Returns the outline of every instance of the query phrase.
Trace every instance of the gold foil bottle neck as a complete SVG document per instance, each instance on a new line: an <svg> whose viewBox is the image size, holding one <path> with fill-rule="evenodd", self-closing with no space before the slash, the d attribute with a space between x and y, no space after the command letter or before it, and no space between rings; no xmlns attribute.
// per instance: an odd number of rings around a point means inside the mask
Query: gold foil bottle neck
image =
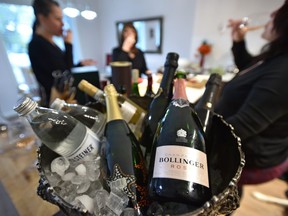
<svg viewBox="0 0 288 216"><path fill-rule="evenodd" d="M100 89L99 89L87 81L85 80L81 80L79 84L78 83L78 88L82 91L86 93L90 96L93 97L96 93L100 91Z"/></svg>
<svg viewBox="0 0 288 216"><path fill-rule="evenodd" d="M123 119L118 102L118 94L113 84L108 84L110 85L105 86L104 90L105 94L106 105L107 113L107 122L111 122L110 121Z"/></svg>

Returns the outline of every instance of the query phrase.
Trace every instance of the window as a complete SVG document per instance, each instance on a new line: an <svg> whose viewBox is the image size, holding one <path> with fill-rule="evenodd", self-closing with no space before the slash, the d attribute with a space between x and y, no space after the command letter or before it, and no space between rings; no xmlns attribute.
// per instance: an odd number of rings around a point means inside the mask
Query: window
<svg viewBox="0 0 288 216"><path fill-rule="evenodd" d="M27 54L27 45L31 39L32 31L32 26L34 19L34 15L32 6L19 5L7 4L0 3L0 33L10 61L14 71L17 82L20 84L25 82L25 78L22 72L19 68L24 68L30 67L30 61Z"/></svg>

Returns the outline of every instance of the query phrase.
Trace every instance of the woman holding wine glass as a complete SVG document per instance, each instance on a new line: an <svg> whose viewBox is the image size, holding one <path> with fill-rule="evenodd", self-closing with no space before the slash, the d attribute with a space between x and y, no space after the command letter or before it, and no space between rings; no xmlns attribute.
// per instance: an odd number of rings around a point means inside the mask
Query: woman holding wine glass
<svg viewBox="0 0 288 216"><path fill-rule="evenodd" d="M263 48L261 53L257 56L253 56L246 50L245 37L247 29L239 27L241 20L230 20L230 26L232 29L232 35L233 43L232 50L235 62L240 71L233 79L224 86L222 93L215 108L215 112L223 115L224 119L233 126L236 134L241 138L243 151L244 151L246 163L239 181L239 187L245 184L259 184L279 177L288 170L288 135L287 131L288 125L288 92L287 90L288 78L288 0L277 10L271 13L270 18L265 27L261 37L269 42Z"/></svg>

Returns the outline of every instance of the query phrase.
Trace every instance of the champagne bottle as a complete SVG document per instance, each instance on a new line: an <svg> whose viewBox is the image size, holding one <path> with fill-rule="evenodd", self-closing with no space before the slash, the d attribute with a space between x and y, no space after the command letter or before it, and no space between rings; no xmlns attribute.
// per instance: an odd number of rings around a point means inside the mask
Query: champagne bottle
<svg viewBox="0 0 288 216"><path fill-rule="evenodd" d="M219 93L219 92L221 85L222 79L221 75L214 73L212 74L211 74L206 84L206 88L204 93L202 97L199 100L194 107L203 126L204 133L208 133L211 125L211 122L214 109L215 101Z"/></svg>
<svg viewBox="0 0 288 216"><path fill-rule="evenodd" d="M137 69L132 69L132 87L131 91L130 96L139 97L140 97L140 95L138 87L138 86L139 70Z"/></svg>
<svg viewBox="0 0 288 216"><path fill-rule="evenodd" d="M153 99L150 105L149 110L147 114L143 123L143 132L140 143L142 146L146 147L145 157L148 162L149 161L154 135L156 131L158 123L163 116L167 107L170 102L173 89L173 81L176 70L178 66L178 61L179 55L176 53L168 53L166 57L166 61L164 65L164 70L163 77L161 81L159 89L157 93Z"/></svg>
<svg viewBox="0 0 288 216"><path fill-rule="evenodd" d="M55 110L38 106L36 102L32 100L28 97L24 97L19 99L17 104L13 109L21 116L25 116L29 122L33 130L37 136L42 142L44 144L53 151L65 157L74 161L78 161L83 159L88 153L98 154L99 148L99 140L95 133L79 121L69 115L65 113L61 113Z"/></svg>
<svg viewBox="0 0 288 216"><path fill-rule="evenodd" d="M141 135L141 129L143 120L146 114L146 111L128 98L123 95L118 93L118 103L120 107L121 112L124 119L129 125L131 129L137 138L139 139ZM105 101L104 92L96 87L85 80L81 80L78 85L78 88L104 105L105 105Z"/></svg>
<svg viewBox="0 0 288 216"><path fill-rule="evenodd" d="M174 84L175 90L173 99L167 109L165 114L158 127L155 135L149 171L149 196L154 200L169 202L181 202L191 204L196 206L201 205L211 197L211 192L209 186L209 181L204 133L201 127L201 124L196 114L189 104L186 92L186 80L182 78L179 73Z"/></svg>
<svg viewBox="0 0 288 216"><path fill-rule="evenodd" d="M107 146L106 155L108 167L108 173L110 174L110 178L108 182L109 185L114 185L113 182L125 179L126 185L122 186L123 190L128 196L133 206L136 210L140 211L140 208L145 209L148 203L147 198L148 193L147 186L147 182L148 178L143 155L138 142L134 135L123 118L117 102L118 94L113 84L111 84L106 86L104 90L105 92L107 111L107 121L105 129L105 135L107 142Z"/></svg>
<svg viewBox="0 0 288 216"><path fill-rule="evenodd" d="M67 113L72 116L92 130L99 138L103 136L104 132L104 128L106 123L106 116L100 112L92 108L85 106L77 104L71 104L67 103L63 100L57 98L51 103L50 107L58 111L62 111Z"/></svg>

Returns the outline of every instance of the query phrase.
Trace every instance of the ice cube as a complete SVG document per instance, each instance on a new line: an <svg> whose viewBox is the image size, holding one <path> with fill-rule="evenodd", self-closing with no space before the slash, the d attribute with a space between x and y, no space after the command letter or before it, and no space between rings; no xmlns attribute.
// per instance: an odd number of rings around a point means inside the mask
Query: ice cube
<svg viewBox="0 0 288 216"><path fill-rule="evenodd" d="M87 181L87 177L85 176L79 175L75 175L71 180L72 184L79 185L86 181Z"/></svg>
<svg viewBox="0 0 288 216"><path fill-rule="evenodd" d="M77 191L75 191L79 194L84 193L87 191L88 191L89 188L91 184L90 181L87 181L77 186Z"/></svg>
<svg viewBox="0 0 288 216"><path fill-rule="evenodd" d="M49 183L52 187L58 186L59 184L62 180L60 176L58 174L50 172L48 173L47 171L46 176L46 177Z"/></svg>
<svg viewBox="0 0 288 216"><path fill-rule="evenodd" d="M62 180L65 181L71 181L74 177L75 175L76 177L76 173L72 172L68 172L70 173L67 173L62 176Z"/></svg>
<svg viewBox="0 0 288 216"><path fill-rule="evenodd" d="M95 198L94 196L94 201L95 205L97 205L99 209L101 209L105 207L106 205L106 203L108 199L109 195L108 191L107 191L103 189L99 190L96 193Z"/></svg>
<svg viewBox="0 0 288 216"><path fill-rule="evenodd" d="M117 215L121 215L121 214L123 210L126 206L125 204L124 206L124 202L121 197L120 197L112 192L109 195L108 199L106 203L107 207L108 207Z"/></svg>
<svg viewBox="0 0 288 216"><path fill-rule="evenodd" d="M80 195L82 196L78 196L74 199L77 200L79 200L85 207L85 209L89 211L91 213L93 213L94 208L93 199L87 195Z"/></svg>
<svg viewBox="0 0 288 216"><path fill-rule="evenodd" d="M93 181L91 182L98 180L100 176L100 169L95 170L90 168L87 168L87 175L90 181Z"/></svg>
<svg viewBox="0 0 288 216"><path fill-rule="evenodd" d="M63 157L58 157L54 159L51 163L51 171L57 173L58 175L63 176L65 172L69 167L70 164L67 158Z"/></svg>
<svg viewBox="0 0 288 216"><path fill-rule="evenodd" d="M75 170L79 176L80 175L85 176L87 172L86 169L85 165L83 164L79 164L79 165L75 167Z"/></svg>

